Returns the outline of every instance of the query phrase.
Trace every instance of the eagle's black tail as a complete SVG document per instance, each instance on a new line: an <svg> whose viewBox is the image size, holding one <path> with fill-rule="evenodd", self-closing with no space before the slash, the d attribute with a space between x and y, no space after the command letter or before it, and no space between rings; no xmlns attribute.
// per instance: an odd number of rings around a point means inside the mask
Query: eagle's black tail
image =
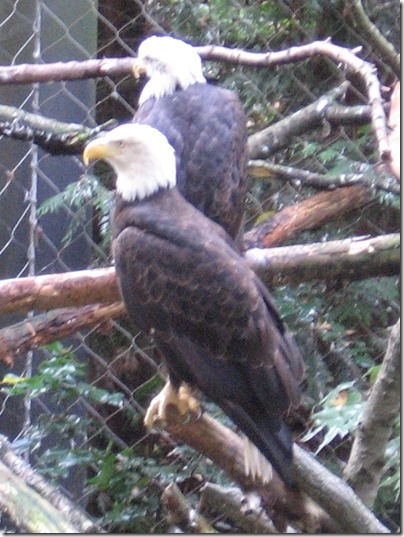
<svg viewBox="0 0 404 537"><path fill-rule="evenodd" d="M241 407L236 403L221 400L220 405L222 409L233 421L248 438L268 460L288 487L292 489L295 488L295 479L293 467L293 441L290 432L279 416L270 416L266 413L255 413L252 417Z"/></svg>

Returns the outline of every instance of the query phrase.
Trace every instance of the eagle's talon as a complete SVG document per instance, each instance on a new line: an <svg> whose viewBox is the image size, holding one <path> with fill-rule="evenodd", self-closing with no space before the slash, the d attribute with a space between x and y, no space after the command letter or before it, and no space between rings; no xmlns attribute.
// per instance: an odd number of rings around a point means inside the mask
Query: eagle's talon
<svg viewBox="0 0 404 537"><path fill-rule="evenodd" d="M148 408L144 419L144 423L148 428L159 427L163 427L169 422L168 415L168 407L173 405L182 418L182 423L185 424L200 418L202 414L202 410L198 401L193 397L191 388L186 385L182 385L177 391L169 381L157 396L153 398Z"/></svg>

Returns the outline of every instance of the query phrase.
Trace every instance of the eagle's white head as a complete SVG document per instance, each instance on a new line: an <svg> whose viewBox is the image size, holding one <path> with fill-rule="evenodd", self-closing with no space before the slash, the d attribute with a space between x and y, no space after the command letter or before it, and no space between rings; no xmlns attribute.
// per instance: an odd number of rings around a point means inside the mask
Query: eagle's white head
<svg viewBox="0 0 404 537"><path fill-rule="evenodd" d="M200 57L191 45L179 40L166 36L153 36L142 42L138 50L138 56L132 69L136 77L144 72L149 79L142 92L139 99L139 104L141 104L151 97L159 98L165 95L171 94L177 86L184 90L191 85L195 83L207 83L202 71L202 63Z"/></svg>
<svg viewBox="0 0 404 537"><path fill-rule="evenodd" d="M174 149L169 143L166 137L158 130L147 125L130 123L119 126L91 141L85 148L83 154L83 160L86 165L91 161L100 159L104 160L112 167L116 174L116 185L117 191L125 201L141 200L164 188L170 188L176 185L176 162Z"/></svg>

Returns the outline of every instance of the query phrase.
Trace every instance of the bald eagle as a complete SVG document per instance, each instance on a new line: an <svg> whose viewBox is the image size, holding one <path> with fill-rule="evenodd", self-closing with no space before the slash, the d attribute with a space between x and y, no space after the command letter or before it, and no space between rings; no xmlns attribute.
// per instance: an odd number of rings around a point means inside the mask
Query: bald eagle
<svg viewBox="0 0 404 537"><path fill-rule="evenodd" d="M103 159L115 169L117 194L113 220L113 251L120 288L128 313L139 328L154 335L157 345L164 354L170 382L154 402L146 417L147 424L152 425L156 414L163 419L167 404L177 401L182 382L202 392L225 412L274 467L288 486L293 486L292 453L292 438L283 421L283 414L299 401L299 384L302 373L302 359L291 335L281 320L273 301L265 286L236 251L232 240L222 227L214 223L183 198L176 187L176 163L174 150L163 134L148 125L125 124L88 143L82 158L87 165L90 160ZM250 449L246 449L246 470L250 475L256 473Z"/></svg>
<svg viewBox="0 0 404 537"><path fill-rule="evenodd" d="M201 59L191 45L167 36L162 37L152 36L141 43L134 66L134 72L137 77L143 73L149 78L139 98L139 107L132 121L152 126L164 134L175 150L177 165L177 187L184 197L207 216L224 228L232 238L238 238L241 244L244 199L246 191L246 146L247 140L246 119L241 103L234 92L208 84L203 74Z"/></svg>

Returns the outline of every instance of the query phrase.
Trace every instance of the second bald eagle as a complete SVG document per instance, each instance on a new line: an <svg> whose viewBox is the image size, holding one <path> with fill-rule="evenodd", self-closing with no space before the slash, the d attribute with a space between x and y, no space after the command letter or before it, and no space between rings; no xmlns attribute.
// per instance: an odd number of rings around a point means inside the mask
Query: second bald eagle
<svg viewBox="0 0 404 537"><path fill-rule="evenodd" d="M192 46L167 36L161 37L153 36L142 42L139 48L134 70L136 75L145 74L149 79L140 96L138 110L134 117L134 122L152 126L164 134L175 151L177 167L177 186L183 196L207 216L223 227L232 238L238 238L241 244L244 199L246 191L246 118L239 99L234 92L208 84L203 74L201 59Z"/></svg>

